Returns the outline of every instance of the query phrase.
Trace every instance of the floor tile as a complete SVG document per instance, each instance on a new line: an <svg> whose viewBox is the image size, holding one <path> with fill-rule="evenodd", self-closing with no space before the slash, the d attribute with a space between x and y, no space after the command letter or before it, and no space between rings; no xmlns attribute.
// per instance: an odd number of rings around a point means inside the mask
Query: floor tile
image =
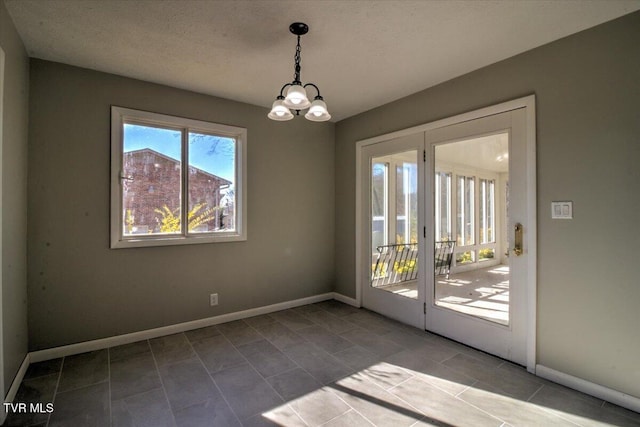
<svg viewBox="0 0 640 427"><path fill-rule="evenodd" d="M296 331L296 330L311 326L314 324L312 321L301 315L292 310L285 310L273 313L270 315L279 322L290 329Z"/></svg>
<svg viewBox="0 0 640 427"><path fill-rule="evenodd" d="M238 349L255 369L265 378L285 372L297 367L295 363L269 342L263 339L255 342L239 346Z"/></svg>
<svg viewBox="0 0 640 427"><path fill-rule="evenodd" d="M54 410L51 414L49 422L49 427L57 427L61 426L68 427L88 426L101 427L106 427L110 426L110 420L109 385L106 381L101 383L81 388L77 388L67 392L57 393L54 404Z"/></svg>
<svg viewBox="0 0 640 427"><path fill-rule="evenodd" d="M111 391L111 400L117 400L159 388L161 384L155 362L151 352L133 356L125 359L121 359L111 362L110 369Z"/></svg>
<svg viewBox="0 0 640 427"><path fill-rule="evenodd" d="M382 361L382 358L369 351L359 346L355 345L343 351L341 351L333 354L333 356L347 366L357 371L371 366Z"/></svg>
<svg viewBox="0 0 640 427"><path fill-rule="evenodd" d="M425 344L428 340L426 338L405 330L402 328L385 334L381 335L381 337L393 342L407 349L412 349L417 348Z"/></svg>
<svg viewBox="0 0 640 427"><path fill-rule="evenodd" d="M242 422L244 427L309 427L289 405L282 405L276 408L254 416Z"/></svg>
<svg viewBox="0 0 640 427"><path fill-rule="evenodd" d="M267 324L258 326L257 329L261 335L261 336L265 338L275 346L282 351L292 346L306 343L307 341L299 335L279 322Z"/></svg>
<svg viewBox="0 0 640 427"><path fill-rule="evenodd" d="M299 398L289 403L291 406L309 426L319 426L349 411L351 408L327 388L322 388Z"/></svg>
<svg viewBox="0 0 640 427"><path fill-rule="evenodd" d="M157 338L150 340L150 344L153 354L158 365L161 366L192 358L195 354L191 345L187 339L185 334L180 333Z"/></svg>
<svg viewBox="0 0 640 427"><path fill-rule="evenodd" d="M255 316L250 318L244 319L244 320L248 325L253 327L256 328L264 325L273 323L276 321L273 317L268 314L264 314L264 315Z"/></svg>
<svg viewBox="0 0 640 427"><path fill-rule="evenodd" d="M317 324L320 325L332 333L339 334L358 327L358 326L342 318L324 310L318 310L302 314Z"/></svg>
<svg viewBox="0 0 640 427"><path fill-rule="evenodd" d="M366 379L386 390L391 388L405 381L413 376L410 372L390 363L380 362L376 364L359 371L356 376Z"/></svg>
<svg viewBox="0 0 640 427"><path fill-rule="evenodd" d="M322 426L329 427L357 427L361 426L365 427L374 425L361 415L353 410L349 410L349 411L331 420Z"/></svg>
<svg viewBox="0 0 640 427"><path fill-rule="evenodd" d="M194 342L193 347L206 368L210 373L214 373L229 367L247 363L246 359L235 348L224 336L220 335Z"/></svg>
<svg viewBox="0 0 640 427"><path fill-rule="evenodd" d="M322 387L322 385L313 377L301 368L297 368L265 379L279 395L287 401L304 395Z"/></svg>
<svg viewBox="0 0 640 427"><path fill-rule="evenodd" d="M225 369L211 375L227 401L235 413L241 421L263 412L270 410L283 404L283 400L255 370L249 365L243 365Z"/></svg>
<svg viewBox="0 0 640 427"><path fill-rule="evenodd" d="M220 399L221 397L211 378L199 359L195 358L189 359L160 367L160 374L165 391L172 409L176 411L201 402L211 399Z"/></svg>
<svg viewBox="0 0 640 427"><path fill-rule="evenodd" d="M108 350L100 350L91 352L70 356L64 358L62 371L58 388L58 392L63 392L87 386L108 380Z"/></svg>
<svg viewBox="0 0 640 427"><path fill-rule="evenodd" d="M477 380L459 372L453 370L444 365L426 357L422 348L420 349L408 350L389 356L383 360L393 365L406 370L415 376L451 394L456 395L477 382Z"/></svg>
<svg viewBox="0 0 640 427"><path fill-rule="evenodd" d="M55 359L49 360L30 364L24 376L24 379L29 379L41 376L56 374L60 372L62 364L62 358L57 358Z"/></svg>
<svg viewBox="0 0 640 427"><path fill-rule="evenodd" d="M342 337L331 332L319 325L314 325L309 327L298 329L297 333L308 341L323 349L329 353L334 353L345 350L355 345L351 341L347 340Z"/></svg>
<svg viewBox="0 0 640 427"><path fill-rule="evenodd" d="M481 389L476 385L471 387L459 395L460 399L495 416L513 426L565 426L572 425L568 421L553 414L535 405L501 394L501 392L491 386L485 385Z"/></svg>
<svg viewBox="0 0 640 427"><path fill-rule="evenodd" d="M292 310L297 313L304 316L308 317L309 314L311 314L324 311L322 308L315 304L307 304L309 305L305 305L298 307L293 308Z"/></svg>
<svg viewBox="0 0 640 427"><path fill-rule="evenodd" d="M208 338L221 335L219 330L216 325L197 329L194 330L186 331L185 334L188 340L192 343L196 341Z"/></svg>
<svg viewBox="0 0 640 427"><path fill-rule="evenodd" d="M109 348L109 358L111 362L119 360L146 353L151 353L151 349L148 340L145 340L132 343Z"/></svg>
<svg viewBox="0 0 640 427"><path fill-rule="evenodd" d="M405 348L368 330L360 329L355 330L351 330L340 335L342 337L368 350L381 357L387 356L405 350Z"/></svg>
<svg viewBox="0 0 640 427"><path fill-rule="evenodd" d="M335 300L328 300L315 304L313 304L339 317L343 317L345 316L363 311L363 310Z"/></svg>
<svg viewBox="0 0 640 427"><path fill-rule="evenodd" d="M240 426L240 422L224 400L219 399L217 400L208 400L185 408L175 412L175 419L178 427L205 427L209 426L214 427Z"/></svg>
<svg viewBox="0 0 640 427"><path fill-rule="evenodd" d="M424 340L420 345L415 348L411 349L413 351L417 354L418 353L422 354L422 357L430 359L437 362L443 362L451 358L460 353L459 350L440 342L436 342L429 340Z"/></svg>
<svg viewBox="0 0 640 427"><path fill-rule="evenodd" d="M493 426L498 427L502 425L503 421L490 415L491 411L485 412L427 383L416 378L412 378L389 391L404 400L426 416L444 423L457 426Z"/></svg>
<svg viewBox="0 0 640 427"><path fill-rule="evenodd" d="M623 426L640 426L640 415L635 421L627 417L620 413L603 406L601 400L560 386L552 386L546 385L534 395L529 401L541 408L549 411L560 417L585 427L608 425Z"/></svg>
<svg viewBox="0 0 640 427"><path fill-rule="evenodd" d="M603 406L607 411L610 411L619 415L622 415L633 420L640 427L640 412L635 412L630 410L608 402L605 402Z"/></svg>
<svg viewBox="0 0 640 427"><path fill-rule="evenodd" d="M241 320L231 322L218 325L218 330L232 343L237 346L260 340L262 337L255 329L242 320Z"/></svg>
<svg viewBox="0 0 640 427"><path fill-rule="evenodd" d="M345 377L354 371L340 362L340 361L323 350L308 343L289 347L283 352L321 383L326 384Z"/></svg>
<svg viewBox="0 0 640 427"><path fill-rule="evenodd" d="M472 376L481 382L476 387L481 388L484 384L488 384L493 388L500 390L502 394L519 399L526 400L534 394L542 386L542 382L534 376L527 373L524 369L511 367L503 369L493 367L482 360L467 355L467 354L460 353L442 363L446 366L471 377ZM508 375L506 371L508 368L510 371Z"/></svg>
<svg viewBox="0 0 640 427"><path fill-rule="evenodd" d="M354 376L346 378L328 386L344 401L367 419L377 426L411 426L417 421L423 418L423 414L418 411L406 402L372 383L365 378L354 375Z"/></svg>
<svg viewBox="0 0 640 427"><path fill-rule="evenodd" d="M128 397L124 399L116 400L111 402L112 427L171 427L175 426L174 418L168 403L164 392L160 387L146 392Z"/></svg>
<svg viewBox="0 0 640 427"><path fill-rule="evenodd" d="M381 316L366 310L360 310L360 311L352 313L344 317L344 319L370 332L380 335L386 334L392 332L393 328L389 320L385 319Z"/></svg>

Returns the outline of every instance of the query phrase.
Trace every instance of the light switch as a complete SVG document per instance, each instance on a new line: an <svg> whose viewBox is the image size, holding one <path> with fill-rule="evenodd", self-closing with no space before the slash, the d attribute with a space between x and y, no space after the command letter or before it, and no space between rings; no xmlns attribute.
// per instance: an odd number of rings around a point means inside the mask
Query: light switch
<svg viewBox="0 0 640 427"><path fill-rule="evenodd" d="M551 215L552 219L573 219L572 212L572 201L553 201L551 204Z"/></svg>

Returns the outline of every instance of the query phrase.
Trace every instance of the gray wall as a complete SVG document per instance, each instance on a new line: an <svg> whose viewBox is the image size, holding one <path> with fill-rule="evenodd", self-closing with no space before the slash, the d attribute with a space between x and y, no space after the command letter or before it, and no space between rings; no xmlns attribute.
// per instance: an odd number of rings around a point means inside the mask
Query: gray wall
<svg viewBox="0 0 640 427"><path fill-rule="evenodd" d="M310 123L302 118L281 124L268 119L266 109L149 83L32 58L30 72L30 95L28 256L29 262L29 349L35 350L153 328L330 292L334 287L334 123ZM109 238L110 105L115 105L248 128L248 238L247 242L109 250ZM220 306L209 307L208 294L219 292Z"/></svg>
<svg viewBox="0 0 640 427"><path fill-rule="evenodd" d="M640 383L638 327L640 323L640 273L638 255L640 196L640 13L635 13L498 63L338 123L336 131L336 292L355 297L355 143L359 140L421 124L534 93L537 99L538 251L538 363L640 398ZM550 220L551 200L574 200L574 219L570 221Z"/></svg>
<svg viewBox="0 0 640 427"><path fill-rule="evenodd" d="M3 94L2 159L2 308L2 321L4 372L4 385L3 396L5 396L27 352L27 268L26 264L27 242L27 146L28 124L28 56L2 1L0 4L0 45L5 53L5 69Z"/></svg>

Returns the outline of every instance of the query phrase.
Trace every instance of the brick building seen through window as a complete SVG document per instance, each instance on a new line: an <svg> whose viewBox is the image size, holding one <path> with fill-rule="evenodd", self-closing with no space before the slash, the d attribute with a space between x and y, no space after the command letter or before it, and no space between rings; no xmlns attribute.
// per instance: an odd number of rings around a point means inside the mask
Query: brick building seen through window
<svg viewBox="0 0 640 427"><path fill-rule="evenodd" d="M181 162L150 149L146 148L124 153L123 161L125 181L123 183L123 217L125 234L144 234L168 232L161 230L163 218L171 214L180 219L181 193ZM188 175L189 197L189 212L195 212L194 216L203 215L204 221L199 222L190 232L208 232L234 229L234 199L230 181L197 168L190 166Z"/></svg>

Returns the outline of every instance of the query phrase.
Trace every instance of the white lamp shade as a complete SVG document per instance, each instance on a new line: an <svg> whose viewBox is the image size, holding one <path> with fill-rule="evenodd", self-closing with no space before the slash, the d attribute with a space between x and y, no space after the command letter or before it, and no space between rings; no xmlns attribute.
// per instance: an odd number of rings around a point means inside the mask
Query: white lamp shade
<svg viewBox="0 0 640 427"><path fill-rule="evenodd" d="M283 102L285 106L291 109L300 110L305 109L309 107L310 103L305 90L301 85L293 85L288 88L287 94Z"/></svg>
<svg viewBox="0 0 640 427"><path fill-rule="evenodd" d="M312 102L310 107L308 111L305 115L305 118L311 121L321 122L330 120L331 116L328 112L326 105L324 101L320 99L317 99Z"/></svg>
<svg viewBox="0 0 640 427"><path fill-rule="evenodd" d="M284 104L282 99L278 99L272 104L272 109L268 115L268 118L278 121L285 121L293 119L294 116L288 108Z"/></svg>

